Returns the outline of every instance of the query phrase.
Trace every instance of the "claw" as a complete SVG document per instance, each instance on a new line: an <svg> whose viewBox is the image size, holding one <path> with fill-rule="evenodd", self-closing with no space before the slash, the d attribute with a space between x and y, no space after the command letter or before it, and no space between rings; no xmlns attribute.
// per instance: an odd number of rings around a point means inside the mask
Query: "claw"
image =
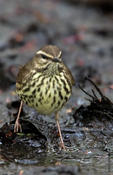
<svg viewBox="0 0 113 175"><path fill-rule="evenodd" d="M66 151L66 149L63 141L63 144L61 141L60 145L61 149L64 149L62 150Z"/></svg>
<svg viewBox="0 0 113 175"><path fill-rule="evenodd" d="M16 120L14 127L14 133L19 132L19 131L22 132L22 128L20 123L19 120Z"/></svg>
<svg viewBox="0 0 113 175"><path fill-rule="evenodd" d="M14 131L15 133L20 131L21 132L22 132L22 128L20 122L19 121L20 115L22 108L23 102L21 100L21 102L18 113L16 121L14 127Z"/></svg>

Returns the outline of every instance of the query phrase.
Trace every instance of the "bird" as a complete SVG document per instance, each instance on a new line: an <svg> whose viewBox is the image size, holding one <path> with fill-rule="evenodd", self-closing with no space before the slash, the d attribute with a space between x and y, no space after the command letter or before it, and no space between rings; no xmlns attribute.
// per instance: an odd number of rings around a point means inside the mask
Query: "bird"
<svg viewBox="0 0 113 175"><path fill-rule="evenodd" d="M61 148L65 150L65 147L63 139L61 132L59 121L59 112L61 109L63 107L70 97L72 93L72 87L75 83L75 81L73 77L71 72L64 63L62 59L62 52L60 48L55 45L45 45L45 46L38 50L33 58L27 62L24 66L21 67L17 75L16 84L16 92L19 97L21 101L18 113L14 127L14 132L22 131L22 129L19 120L23 104L24 103L33 108L37 110L39 114L46 115L51 115L53 112L55 115L55 117L59 135L60 139L60 144Z"/></svg>

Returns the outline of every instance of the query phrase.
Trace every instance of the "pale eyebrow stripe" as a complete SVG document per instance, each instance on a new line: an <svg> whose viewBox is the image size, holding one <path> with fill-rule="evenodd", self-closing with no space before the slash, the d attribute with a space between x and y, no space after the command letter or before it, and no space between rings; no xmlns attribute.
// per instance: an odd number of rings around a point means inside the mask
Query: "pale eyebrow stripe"
<svg viewBox="0 0 113 175"><path fill-rule="evenodd" d="M41 54L51 58L53 58L51 55L44 52L40 50L35 53L37 54Z"/></svg>
<svg viewBox="0 0 113 175"><path fill-rule="evenodd" d="M60 51L57 57L59 58L61 56L62 52Z"/></svg>

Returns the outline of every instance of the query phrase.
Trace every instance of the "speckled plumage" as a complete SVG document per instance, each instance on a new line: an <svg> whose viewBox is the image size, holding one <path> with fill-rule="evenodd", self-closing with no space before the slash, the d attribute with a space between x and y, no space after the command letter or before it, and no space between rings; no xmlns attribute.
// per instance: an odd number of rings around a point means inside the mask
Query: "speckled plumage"
<svg viewBox="0 0 113 175"><path fill-rule="evenodd" d="M22 101L28 105L34 108L41 114L50 114L54 112L58 112L68 100L72 92L72 85L74 84L74 80L71 73L67 67L66 67L62 61L61 56L61 52L59 48L55 46L51 45L48 45L39 50L36 54L35 57L22 67L19 72L17 78L16 87L16 91Z"/></svg>

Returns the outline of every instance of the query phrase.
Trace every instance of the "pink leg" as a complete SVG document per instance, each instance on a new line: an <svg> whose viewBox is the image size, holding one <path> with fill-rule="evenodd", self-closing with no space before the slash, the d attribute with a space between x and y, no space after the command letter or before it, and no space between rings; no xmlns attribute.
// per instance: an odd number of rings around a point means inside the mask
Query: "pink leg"
<svg viewBox="0 0 113 175"><path fill-rule="evenodd" d="M19 129L21 133L22 131L21 124L19 122L20 114L22 109L23 103L22 101L21 101L18 113L16 121L14 127L14 131L15 133L19 131Z"/></svg>
<svg viewBox="0 0 113 175"><path fill-rule="evenodd" d="M57 111L55 116L56 118L57 126L60 138L61 144L61 148L65 150L66 150L65 147L62 136L59 122L58 118L59 118L58 112Z"/></svg>

